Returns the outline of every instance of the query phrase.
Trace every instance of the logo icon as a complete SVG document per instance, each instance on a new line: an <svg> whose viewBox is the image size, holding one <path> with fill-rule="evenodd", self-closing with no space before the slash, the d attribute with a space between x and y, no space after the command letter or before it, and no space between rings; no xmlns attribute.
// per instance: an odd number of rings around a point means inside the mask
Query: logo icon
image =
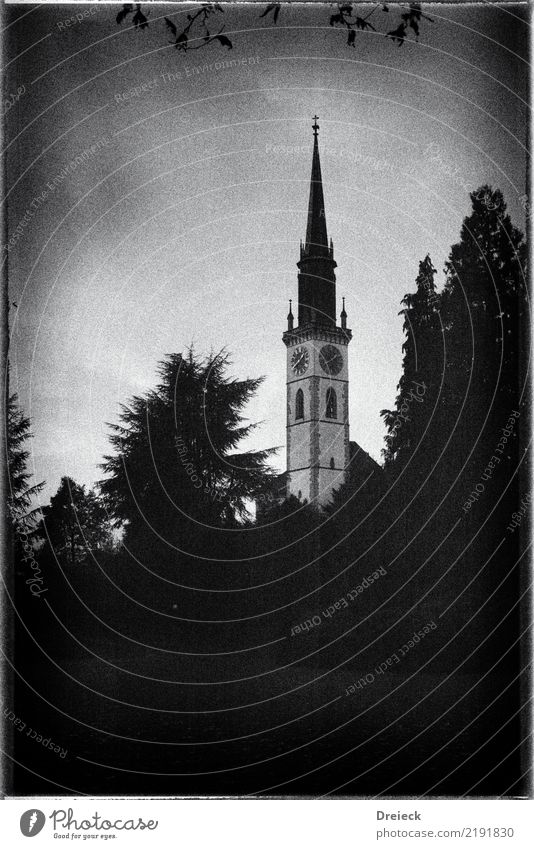
<svg viewBox="0 0 534 849"><path fill-rule="evenodd" d="M20 828L23 835L28 837L32 837L36 835L41 831L45 824L46 818L43 812L37 809L30 809L23 813L20 819Z"/></svg>

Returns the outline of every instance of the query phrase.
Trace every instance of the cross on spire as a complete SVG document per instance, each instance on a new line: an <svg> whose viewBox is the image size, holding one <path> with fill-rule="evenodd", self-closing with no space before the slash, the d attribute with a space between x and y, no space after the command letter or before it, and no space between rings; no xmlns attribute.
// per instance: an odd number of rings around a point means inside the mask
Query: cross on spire
<svg viewBox="0 0 534 849"><path fill-rule="evenodd" d="M304 251L308 254L328 256L329 254L324 201L318 142L318 117L316 114L313 119L314 145L313 143L312 165L306 238Z"/></svg>

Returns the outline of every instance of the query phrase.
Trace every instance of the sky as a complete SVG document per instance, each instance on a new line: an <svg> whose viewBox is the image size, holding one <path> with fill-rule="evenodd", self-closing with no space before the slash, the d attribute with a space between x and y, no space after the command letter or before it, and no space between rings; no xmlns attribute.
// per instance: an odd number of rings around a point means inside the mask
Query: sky
<svg viewBox="0 0 534 849"><path fill-rule="evenodd" d="M227 8L221 18L234 49L216 43L184 53L173 48L163 15L180 25L192 7L144 4L151 24L142 32L114 21L119 5L11 5L6 8L8 181L11 387L32 419L32 462L36 479L47 481L42 500L54 493L63 474L90 486L102 476L98 466L108 449L108 423L117 421L120 404L155 385L159 360L192 344L199 354L224 348L231 352L233 377L266 376L245 414L260 424L246 447L282 446L275 464L282 471L285 461L285 331L289 297L296 300L299 242L305 235L313 137L312 118L317 113L328 234L334 241L339 309L344 294L353 339L349 347L351 437L379 461L385 431L379 411L393 405L402 364L402 296L413 289L419 261L429 252L443 286L443 265L469 210L469 192L485 182L502 189L515 225L524 228L527 39L526 6L428 6L419 39L399 47L382 34L398 24L398 11L372 13L376 31L359 32L351 49L341 28L329 27L330 5L283 7L276 27L259 5ZM238 59L238 67L220 64Z"/></svg>

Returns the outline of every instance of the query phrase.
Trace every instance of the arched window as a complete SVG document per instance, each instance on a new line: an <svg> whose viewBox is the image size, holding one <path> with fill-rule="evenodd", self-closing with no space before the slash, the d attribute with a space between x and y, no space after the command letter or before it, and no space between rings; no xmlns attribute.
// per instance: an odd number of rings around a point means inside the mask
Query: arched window
<svg viewBox="0 0 534 849"><path fill-rule="evenodd" d="M330 467L331 469L335 469L335 464L334 459L335 458L331 457L330 462Z"/></svg>
<svg viewBox="0 0 534 849"><path fill-rule="evenodd" d="M328 387L326 393L326 418L337 418L337 400L335 391L332 387Z"/></svg>
<svg viewBox="0 0 534 849"><path fill-rule="evenodd" d="M304 395L302 389L298 389L296 394L295 407L295 419L304 419Z"/></svg>

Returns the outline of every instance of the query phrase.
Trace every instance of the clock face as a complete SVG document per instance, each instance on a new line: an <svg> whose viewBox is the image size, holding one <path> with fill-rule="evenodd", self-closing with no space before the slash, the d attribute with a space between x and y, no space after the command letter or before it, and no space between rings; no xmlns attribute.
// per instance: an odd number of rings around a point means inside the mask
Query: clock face
<svg viewBox="0 0 534 849"><path fill-rule="evenodd" d="M340 351L332 345L326 345L321 348L319 355L319 361L322 369L327 373L333 375L337 375L341 370L343 366L343 357Z"/></svg>
<svg viewBox="0 0 534 849"><path fill-rule="evenodd" d="M293 372L297 375L301 375L305 373L309 364L309 351L304 347L297 347L294 352L291 359L291 365Z"/></svg>

